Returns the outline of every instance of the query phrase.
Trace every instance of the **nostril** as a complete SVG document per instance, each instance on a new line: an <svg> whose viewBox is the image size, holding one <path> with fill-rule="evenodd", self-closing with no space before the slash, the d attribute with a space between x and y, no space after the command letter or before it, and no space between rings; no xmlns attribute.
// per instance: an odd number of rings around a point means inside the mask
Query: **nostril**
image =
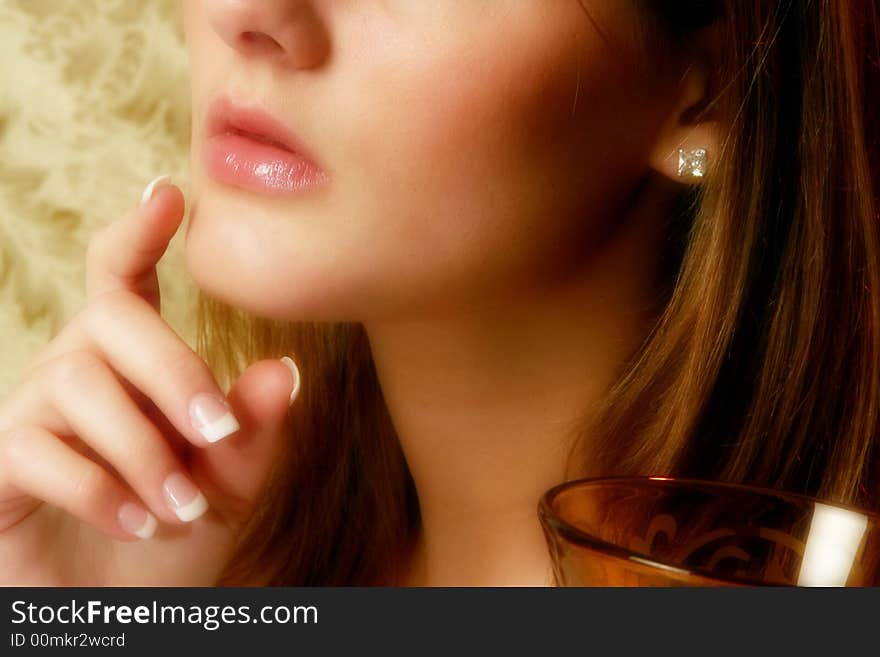
<svg viewBox="0 0 880 657"><path fill-rule="evenodd" d="M282 46L273 38L263 32L253 31L246 31L241 34L241 40L248 45L254 45L272 48L282 49Z"/></svg>

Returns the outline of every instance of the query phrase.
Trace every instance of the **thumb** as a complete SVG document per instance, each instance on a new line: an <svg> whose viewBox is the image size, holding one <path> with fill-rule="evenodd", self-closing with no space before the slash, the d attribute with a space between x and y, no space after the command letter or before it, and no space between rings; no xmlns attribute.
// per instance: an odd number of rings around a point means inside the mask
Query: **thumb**
<svg viewBox="0 0 880 657"><path fill-rule="evenodd" d="M236 433L214 445L198 451L193 455L192 472L204 489L212 507L230 521L239 522L250 514L265 484L272 465L278 459L287 431L289 410L300 389L299 367L290 359L286 357L280 360L272 359L259 361L249 366L230 389L227 398L240 427Z"/></svg>

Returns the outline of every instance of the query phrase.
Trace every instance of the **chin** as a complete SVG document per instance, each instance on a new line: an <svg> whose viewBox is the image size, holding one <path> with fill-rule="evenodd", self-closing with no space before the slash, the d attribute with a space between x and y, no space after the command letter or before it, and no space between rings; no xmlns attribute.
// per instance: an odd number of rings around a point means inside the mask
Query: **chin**
<svg viewBox="0 0 880 657"><path fill-rule="evenodd" d="M310 276L300 272L279 275L280 267L273 268L264 261L262 267L256 265L232 245L219 254L215 238L202 240L197 228L188 234L185 249L185 265L196 287L209 297L260 318L287 321L357 321L358 310L332 293L326 278L315 274Z"/></svg>

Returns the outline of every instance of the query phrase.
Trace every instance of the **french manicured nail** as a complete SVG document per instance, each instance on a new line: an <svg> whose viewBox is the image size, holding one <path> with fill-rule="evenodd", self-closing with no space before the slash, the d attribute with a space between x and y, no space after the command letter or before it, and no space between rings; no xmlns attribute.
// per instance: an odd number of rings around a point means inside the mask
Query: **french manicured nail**
<svg viewBox="0 0 880 657"><path fill-rule="evenodd" d="M280 359L290 370L293 378L293 385L289 399L289 403L291 406L299 393L301 385L301 379L299 369L295 362L289 356L285 356Z"/></svg>
<svg viewBox="0 0 880 657"><path fill-rule="evenodd" d="M240 425L231 412L231 408L226 401L212 394L206 393L199 393L192 398L189 407L189 414L192 424L203 436L209 442L214 443L232 434L240 429Z"/></svg>
<svg viewBox="0 0 880 657"><path fill-rule="evenodd" d="M171 178L169 174L163 174L154 179L148 184L143 193L140 204L145 206L151 200L154 190L163 183L170 182Z"/></svg>
<svg viewBox="0 0 880 657"><path fill-rule="evenodd" d="M119 524L127 531L143 539L148 539L153 535L157 527L157 520L154 516L139 505L127 502L119 508L117 516Z"/></svg>
<svg viewBox="0 0 880 657"><path fill-rule="evenodd" d="M180 520L188 522L201 516L208 508L207 500L198 488L182 473L174 472L166 478L163 486L167 502Z"/></svg>

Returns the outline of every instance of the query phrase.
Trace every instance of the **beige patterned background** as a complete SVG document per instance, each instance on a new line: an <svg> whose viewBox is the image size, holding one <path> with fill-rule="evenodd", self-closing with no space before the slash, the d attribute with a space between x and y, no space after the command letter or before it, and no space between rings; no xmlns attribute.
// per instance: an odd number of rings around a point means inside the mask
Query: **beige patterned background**
<svg viewBox="0 0 880 657"><path fill-rule="evenodd" d="M0 265L0 400L15 386L26 363L84 304L84 253L90 237L103 225L117 218L137 202L145 184L159 173L169 173L187 195L190 110L188 63L183 38L180 0L0 0ZM163 294L163 317L192 345L192 283L182 266L182 227L158 267Z"/></svg>

